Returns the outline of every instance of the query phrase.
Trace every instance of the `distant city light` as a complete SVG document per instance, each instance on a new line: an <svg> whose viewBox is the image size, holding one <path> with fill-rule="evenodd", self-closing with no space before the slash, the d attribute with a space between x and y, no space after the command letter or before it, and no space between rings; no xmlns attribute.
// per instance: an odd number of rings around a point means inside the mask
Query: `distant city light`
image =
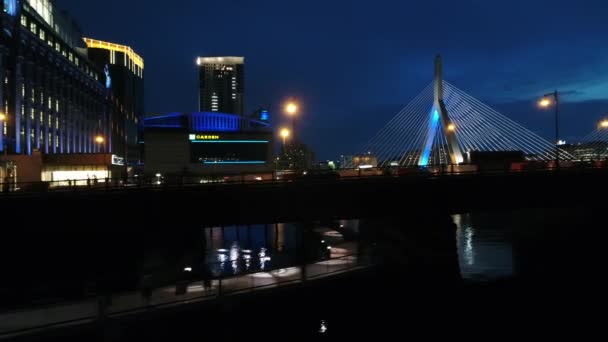
<svg viewBox="0 0 608 342"><path fill-rule="evenodd" d="M192 268L190 267L185 267L184 270L186 272L192 272Z"/></svg>

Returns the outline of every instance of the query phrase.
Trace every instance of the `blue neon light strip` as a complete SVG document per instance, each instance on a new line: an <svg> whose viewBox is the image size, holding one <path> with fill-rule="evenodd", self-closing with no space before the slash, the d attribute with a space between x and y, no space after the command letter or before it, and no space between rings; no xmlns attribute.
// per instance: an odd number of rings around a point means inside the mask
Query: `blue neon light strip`
<svg viewBox="0 0 608 342"><path fill-rule="evenodd" d="M221 162L204 162L202 163L207 165L220 164L266 164L266 162L264 161L232 161L234 162L227 161L223 161Z"/></svg>
<svg viewBox="0 0 608 342"><path fill-rule="evenodd" d="M252 143L250 144L258 143L256 144L265 143L269 143L269 141L267 140L208 140L210 141L204 140L194 140L190 142L197 143Z"/></svg>
<svg viewBox="0 0 608 342"><path fill-rule="evenodd" d="M428 166L431 150L440 118L439 112L435 108L433 115L430 126L426 144L420 159L419 166L424 167Z"/></svg>

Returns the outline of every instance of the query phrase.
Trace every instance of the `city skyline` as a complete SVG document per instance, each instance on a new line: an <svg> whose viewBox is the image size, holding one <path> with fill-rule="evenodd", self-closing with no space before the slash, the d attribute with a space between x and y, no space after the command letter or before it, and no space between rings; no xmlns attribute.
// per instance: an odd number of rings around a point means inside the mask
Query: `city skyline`
<svg viewBox="0 0 608 342"><path fill-rule="evenodd" d="M582 137L591 131L608 106L602 92L608 80L601 75L608 71L608 65L601 60L602 50L596 43L607 32L600 19L607 13L601 1L591 1L580 7L573 8L562 1L528 3L517 1L506 4L489 4L474 2L455 4L447 3L407 5L383 0L371 9L357 1L347 4L324 4L322 13L316 11L322 3L314 1L296 6L272 1L250 4L235 1L219 4L203 4L188 2L172 8L146 6L140 1L123 2L110 0L103 3L57 0L57 5L70 11L90 35L131 45L145 57L147 62L146 109L147 113L178 110L193 111L197 103L197 78L196 57L207 55L242 55L248 59L246 114L261 105L270 105L275 125L282 114L280 104L288 97L295 96L302 102L301 135L323 159L350 152L370 138L432 79L432 57L439 52L445 57L445 78L547 139L552 137L552 112L535 109L535 100L544 93L556 89L563 93L563 137L568 141ZM247 30L220 23L225 20L213 10L202 10L204 6L230 11L235 21L256 18ZM207 22L206 27L214 27L214 34L201 34L196 23ZM119 24L109 25L98 13L111 13ZM435 26L426 18L434 18L442 25ZM568 20L554 21L558 17Z"/></svg>

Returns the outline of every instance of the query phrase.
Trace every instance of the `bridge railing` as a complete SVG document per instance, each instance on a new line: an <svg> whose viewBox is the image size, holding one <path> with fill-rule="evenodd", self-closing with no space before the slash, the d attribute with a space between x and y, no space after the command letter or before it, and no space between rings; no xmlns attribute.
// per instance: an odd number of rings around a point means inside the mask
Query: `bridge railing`
<svg viewBox="0 0 608 342"><path fill-rule="evenodd" d="M603 164L594 164L582 163L578 164L564 163L559 168L549 165L518 169L508 168L476 169L449 166L441 167L417 168L356 169L340 170L330 172L302 174L295 177L277 177L276 173L272 178L266 179L259 178L251 180L244 177L231 178L198 176L199 177L143 177L121 178L87 179L37 182L12 182L6 179L0 181L0 195L12 195L57 192L120 191L142 189L202 188L211 186L232 185L273 185L291 183L331 183L361 179L403 178L412 179L430 178L446 176L501 175L538 174L558 172L566 174L591 171L608 170L608 167Z"/></svg>
<svg viewBox="0 0 608 342"><path fill-rule="evenodd" d="M80 301L25 308L0 313L0 338L23 335L44 331L45 329L85 324L101 321L108 318L115 318L188 304L195 304L228 296L259 291L312 281L337 274L367 268L374 265L370 254L351 254L310 263L305 265L280 268L276 267L269 270L245 272L236 275L216 277L212 279L186 279L173 285L147 290L147 289L108 296L97 296Z"/></svg>

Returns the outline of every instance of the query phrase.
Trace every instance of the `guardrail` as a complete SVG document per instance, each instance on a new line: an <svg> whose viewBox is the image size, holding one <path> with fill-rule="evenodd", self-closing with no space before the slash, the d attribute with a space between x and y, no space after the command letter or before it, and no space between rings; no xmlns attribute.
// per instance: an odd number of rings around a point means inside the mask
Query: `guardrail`
<svg viewBox="0 0 608 342"><path fill-rule="evenodd" d="M62 303L0 313L0 338L41 332L46 329L98 322L110 318L119 318L123 316L147 312L186 304L201 303L208 300L215 300L223 297L259 291L312 281L337 274L370 267L375 265L368 254L350 254L299 266L277 268L267 271L258 271L206 280L201 279L177 282L175 285L158 288L149 291L145 290L86 299L78 302Z"/></svg>
<svg viewBox="0 0 608 342"><path fill-rule="evenodd" d="M448 167L443 168L405 169L403 173L399 173L399 169L375 169L359 170L350 174L341 170L324 173L311 173L292 178L278 178L257 180L213 178L197 177L173 177L167 178L159 177L110 178L100 179L86 179L63 181L9 183L0 181L0 195L44 193L51 192L72 192L116 190L147 189L159 189L205 187L223 185L276 185L290 183L328 183L361 179L391 179L395 178L414 179L424 179L440 177L469 176L479 175L484 176L501 175L499 176L530 174L553 174L557 172L561 174L578 173L588 171L608 171L608 166L580 165L575 165L557 168L551 167L542 167L518 170L504 169L460 170Z"/></svg>

